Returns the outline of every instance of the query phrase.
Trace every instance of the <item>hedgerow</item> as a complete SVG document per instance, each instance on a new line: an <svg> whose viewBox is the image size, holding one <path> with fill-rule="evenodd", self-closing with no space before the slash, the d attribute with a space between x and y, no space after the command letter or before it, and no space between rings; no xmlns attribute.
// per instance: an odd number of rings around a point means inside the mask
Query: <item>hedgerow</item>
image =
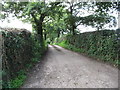
<svg viewBox="0 0 120 90"><path fill-rule="evenodd" d="M0 33L2 33L3 44L2 49L2 55L3 53L2 60L2 78L1 85L2 83L2 88L19 88L23 83L26 78L26 73L28 69L32 67L33 63L39 61L43 54L45 50L45 47L42 47L39 41L38 36L29 32L24 29L19 30L17 29L3 29Z"/></svg>
<svg viewBox="0 0 120 90"><path fill-rule="evenodd" d="M72 36L74 35L68 35L59 39L57 44L71 50L86 54L89 56L99 59L104 61L109 62L117 66L118 66L119 63L120 65L120 55L119 57L120 49L119 45L120 43L119 41L120 37L120 33L113 30L101 30L103 31L88 32L79 34Z"/></svg>

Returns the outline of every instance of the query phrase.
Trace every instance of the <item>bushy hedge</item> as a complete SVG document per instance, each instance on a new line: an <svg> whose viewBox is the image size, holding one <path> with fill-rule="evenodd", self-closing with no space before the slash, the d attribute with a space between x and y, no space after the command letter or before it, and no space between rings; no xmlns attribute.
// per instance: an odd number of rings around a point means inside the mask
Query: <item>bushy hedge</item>
<svg viewBox="0 0 120 90"><path fill-rule="evenodd" d="M115 31L109 30L104 30L102 31L98 31L92 32L80 33L82 34L71 36L73 35L66 35L68 36L64 37L64 40L62 40L63 38L60 40L59 41L59 45L60 45L67 48L68 46L68 49L74 49L74 51L81 52L81 53L85 53L90 56L106 61L113 63L117 65L118 65L118 63L120 64L120 61L119 62L117 61L120 60L119 52L120 54L120 43L119 41L120 37L120 33Z"/></svg>
<svg viewBox="0 0 120 90"><path fill-rule="evenodd" d="M38 39L38 36L36 35L31 34L31 33L24 29L19 29L21 30L11 28L11 29L5 28L7 29L1 29L0 33L2 33L2 37L4 42L3 45L2 49L3 48L2 52L3 50L2 65L2 84L3 88L17 88L22 85L24 80L26 77L26 72L25 70L29 68L27 67L31 67L33 62L35 62L39 61L41 56L42 56L43 51L43 47L41 47L41 45Z"/></svg>

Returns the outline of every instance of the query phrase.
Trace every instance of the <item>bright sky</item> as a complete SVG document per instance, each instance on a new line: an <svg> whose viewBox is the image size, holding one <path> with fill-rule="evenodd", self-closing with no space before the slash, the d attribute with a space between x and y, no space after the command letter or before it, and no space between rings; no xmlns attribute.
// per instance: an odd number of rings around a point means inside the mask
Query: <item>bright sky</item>
<svg viewBox="0 0 120 90"><path fill-rule="evenodd" d="M18 19L17 18L13 18L11 15L9 19L10 21L10 22L9 24L7 20L3 21L5 22L0 21L0 27L6 27L19 28L24 28L30 31L32 31L32 25L28 23L24 23ZM86 32L95 31L95 28L89 27L91 26L86 27L82 25L81 25L77 27L80 31L81 32ZM116 17L117 21L118 19L118 15L116 15L116 13L111 14ZM107 28L110 29L117 29L118 28L118 24L117 26L112 28Z"/></svg>
<svg viewBox="0 0 120 90"><path fill-rule="evenodd" d="M24 23L20 20L19 19L10 17L9 19L10 21L9 23L7 19L2 22L1 20L0 23L0 27L5 27L18 28L24 28L30 31L32 31L32 25L28 23ZM90 27L80 26L79 26L77 27L79 28L81 32L92 31L96 30Z"/></svg>
<svg viewBox="0 0 120 90"><path fill-rule="evenodd" d="M32 32L32 25L28 23L24 23L18 19L17 18L13 20L11 19L10 23L8 23L6 19L4 22L0 21L0 27L5 27L18 28L24 28ZM79 25L78 28L80 31L80 32L84 32L95 31L97 29L90 27L92 26L85 27L87 26ZM118 28L116 27L117 28L112 28L114 29Z"/></svg>
<svg viewBox="0 0 120 90"><path fill-rule="evenodd" d="M17 18L15 19L10 21L10 23L8 23L6 19L4 22L0 21L0 27L5 27L18 28L24 28L32 32L32 25L28 23L24 23L18 19ZM81 32L92 31L96 30L90 27L91 26L87 27L81 25L77 27L79 28Z"/></svg>
<svg viewBox="0 0 120 90"><path fill-rule="evenodd" d="M13 18L10 18L10 22L9 24L7 20L6 20L2 22L1 20L0 23L0 27L5 27L18 28L24 28L30 31L32 31L32 25L28 23L24 23L18 19L16 18L15 17L13 21Z"/></svg>

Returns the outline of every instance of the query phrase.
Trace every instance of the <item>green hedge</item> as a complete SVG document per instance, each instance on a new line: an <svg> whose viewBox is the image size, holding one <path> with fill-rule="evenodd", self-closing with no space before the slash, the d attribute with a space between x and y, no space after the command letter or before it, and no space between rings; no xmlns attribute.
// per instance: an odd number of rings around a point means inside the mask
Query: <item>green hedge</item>
<svg viewBox="0 0 120 90"><path fill-rule="evenodd" d="M32 66L34 62L35 62L39 61L42 56L42 53L43 55L45 48L44 50L40 43L38 38L39 36L32 34L24 29L19 30L17 29L2 29L2 31L0 31L1 34L2 32L2 37L4 42L3 45L3 49L2 66L2 87L5 88L17 88L21 86L26 77L26 70Z"/></svg>
<svg viewBox="0 0 120 90"><path fill-rule="evenodd" d="M58 41L59 45L72 50L79 52L84 53L88 55L102 60L105 61L113 63L116 65L120 64L120 61L118 63L118 60L120 60L119 52L120 54L120 43L119 41L120 37L120 33L112 30L101 30L103 31L98 31L92 32L80 33L82 34L71 36L73 35L68 35L59 39Z"/></svg>

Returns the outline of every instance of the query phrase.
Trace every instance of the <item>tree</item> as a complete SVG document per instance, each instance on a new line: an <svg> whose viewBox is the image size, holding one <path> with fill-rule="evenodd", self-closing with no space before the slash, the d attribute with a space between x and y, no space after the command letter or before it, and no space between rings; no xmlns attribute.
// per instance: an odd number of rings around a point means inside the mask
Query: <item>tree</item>
<svg viewBox="0 0 120 90"><path fill-rule="evenodd" d="M38 34L40 38L40 42L43 46L43 29L42 25L43 27L43 22L46 16L49 16L49 14L54 14L56 10L55 7L56 9L57 5L58 7L60 2L52 2L48 4L49 3L41 2L6 2L8 3L4 3L3 6L3 10L5 13L6 11L5 16L8 16L8 14L12 13L12 14L23 21L32 23L34 28L37 30L37 34Z"/></svg>
<svg viewBox="0 0 120 90"><path fill-rule="evenodd" d="M63 34L63 32L66 32L66 30L65 30L65 22L64 22L64 16L65 14L63 14L64 12L63 11L60 11L63 12L62 14L61 13L57 13L57 15L54 16L54 17L50 17L48 18L46 17L44 22L44 27L43 28L44 28L45 32L44 31L45 35L44 36L46 36L46 38L48 38L50 41L54 41L54 39L59 38L61 34ZM62 15L63 14L63 15Z"/></svg>
<svg viewBox="0 0 120 90"><path fill-rule="evenodd" d="M43 33L45 37L45 40L47 36L46 33L48 28L43 28L48 24L51 24L48 22L47 24L47 20L47 18L49 22L49 16L50 18L51 16L52 24L56 25L54 26L54 30L57 30L58 36L59 36L61 29L62 22L63 23L65 24L67 29L71 32L71 34L75 35L76 31L74 30L80 25L86 25L96 27L97 27L99 31L104 25L114 21L114 26L116 23L115 18L109 15L110 10L113 9L112 11L116 9L116 3L108 2L82 2L72 3L68 2L65 9L64 5L66 4L59 2L53 2L49 3L41 2L8 2L3 4L4 17L6 17L11 13L15 16L23 21L32 23L33 27L36 31L40 38L40 41L42 45L43 43ZM91 13L86 16L84 13L86 11L90 12ZM63 12L64 10L64 14ZM66 14L65 12L66 10ZM61 17L62 16L64 17Z"/></svg>
<svg viewBox="0 0 120 90"><path fill-rule="evenodd" d="M69 8L66 8L69 10L66 10L67 14L68 14L66 19L65 17L65 19L66 25L69 30L70 30L71 34L75 35L75 30L78 25L75 23L78 22L78 17L77 16L79 12L79 11L76 10L80 10L78 9L82 8L83 3L79 2L80 3L67 2L66 4L68 5L65 5ZM69 6L70 7L68 7L68 6Z"/></svg>
<svg viewBox="0 0 120 90"><path fill-rule="evenodd" d="M88 16L84 17L83 18L81 22L82 23L86 25L89 25L93 27L96 27L98 31L99 30L101 29L107 24L109 24L109 27L116 26L116 21L115 17L110 15L110 13L112 13L117 10L117 3L115 2L116 3L112 2L96 2L92 3L91 5L89 5L88 9L90 12L90 7L94 12L94 13Z"/></svg>
<svg viewBox="0 0 120 90"><path fill-rule="evenodd" d="M108 14L114 12L117 8L117 3L115 2L79 2L77 3L66 3L68 4L67 6L67 8L69 4L69 6L67 13L68 13L68 17L65 19L67 28L70 30L73 35L75 34L75 30L77 27L77 26L81 25L85 25L89 26L96 27L98 31L99 30L102 29L104 26L105 25L109 23L110 24L109 26L111 27L116 25L116 22L115 17L111 16L112 15ZM85 15L84 13L85 11L89 12L87 14L89 15Z"/></svg>
<svg viewBox="0 0 120 90"><path fill-rule="evenodd" d="M44 33L44 37L50 39L50 41L54 41L54 39L60 37L61 34L66 31L65 29L64 16L66 15L66 11L64 9L64 5L59 5L59 7L56 7L56 11L53 16L53 14L48 15L50 16L48 17L46 17L44 21L44 27L43 25Z"/></svg>

